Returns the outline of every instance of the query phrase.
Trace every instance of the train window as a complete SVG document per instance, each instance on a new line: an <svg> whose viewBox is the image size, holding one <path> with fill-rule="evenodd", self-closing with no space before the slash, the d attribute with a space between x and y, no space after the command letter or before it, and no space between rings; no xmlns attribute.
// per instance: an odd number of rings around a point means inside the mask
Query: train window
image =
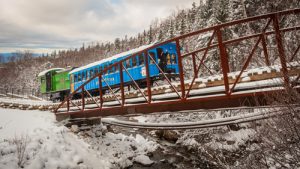
<svg viewBox="0 0 300 169"><path fill-rule="evenodd" d="M154 64L155 58L155 53L153 52L149 52L149 56L150 64ZM152 58L152 59L151 60L151 58Z"/></svg>
<svg viewBox="0 0 300 169"><path fill-rule="evenodd" d="M79 81L83 80L81 78L81 74L79 72L78 77L78 81Z"/></svg>
<svg viewBox="0 0 300 169"><path fill-rule="evenodd" d="M177 62L175 54L173 54L171 55L172 63L172 64L176 64Z"/></svg>
<svg viewBox="0 0 300 169"><path fill-rule="evenodd" d="M103 71L103 67L101 65L99 68L99 72L102 72Z"/></svg>
<svg viewBox="0 0 300 169"><path fill-rule="evenodd" d="M113 73L114 71L114 67L112 67L109 69L109 73ZM109 64L109 66L113 65L111 64L113 63Z"/></svg>
<svg viewBox="0 0 300 169"><path fill-rule="evenodd" d="M171 57L169 53L167 53L166 60L167 60L167 64L171 64Z"/></svg>
<svg viewBox="0 0 300 169"><path fill-rule="evenodd" d="M142 54L138 56L139 65L143 65L145 63L144 59L144 55Z"/></svg>
<svg viewBox="0 0 300 169"><path fill-rule="evenodd" d="M90 71L90 77L91 79L94 75L94 72L92 68Z"/></svg>
<svg viewBox="0 0 300 169"><path fill-rule="evenodd" d="M107 65L104 65L103 69L104 71L107 67ZM103 73L106 74L107 74L107 70L106 72Z"/></svg>
<svg viewBox="0 0 300 169"><path fill-rule="evenodd" d="M137 65L137 60L135 55L133 58L132 56L132 67L138 66Z"/></svg>
<svg viewBox="0 0 300 169"><path fill-rule="evenodd" d="M85 72L83 70L82 75L82 79L84 82L85 78Z"/></svg>
<svg viewBox="0 0 300 169"><path fill-rule="evenodd" d="M130 68L131 67L130 60L131 59L127 59L126 62L126 68Z"/></svg>
<svg viewBox="0 0 300 169"><path fill-rule="evenodd" d="M115 66L115 70L116 72L119 71L119 64Z"/></svg>
<svg viewBox="0 0 300 169"><path fill-rule="evenodd" d="M74 83L77 82L77 75L75 73L74 78Z"/></svg>
<svg viewBox="0 0 300 169"><path fill-rule="evenodd" d="M98 69L96 68L94 68L95 75L98 74Z"/></svg>

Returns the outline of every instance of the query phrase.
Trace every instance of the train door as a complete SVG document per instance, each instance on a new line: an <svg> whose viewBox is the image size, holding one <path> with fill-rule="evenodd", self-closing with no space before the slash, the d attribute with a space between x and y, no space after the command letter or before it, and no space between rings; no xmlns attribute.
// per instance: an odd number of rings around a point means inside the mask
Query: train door
<svg viewBox="0 0 300 169"><path fill-rule="evenodd" d="M166 70L167 60L162 48L157 48L158 63L159 67L164 71Z"/></svg>
<svg viewBox="0 0 300 169"><path fill-rule="evenodd" d="M51 91L52 83L51 85L52 80L51 77L52 79L51 72L47 72L46 75L46 92L47 92Z"/></svg>
<svg viewBox="0 0 300 169"><path fill-rule="evenodd" d="M77 79L76 74L74 78L74 74L69 75L70 77L70 88L71 94L74 90L74 87L75 79L76 77Z"/></svg>

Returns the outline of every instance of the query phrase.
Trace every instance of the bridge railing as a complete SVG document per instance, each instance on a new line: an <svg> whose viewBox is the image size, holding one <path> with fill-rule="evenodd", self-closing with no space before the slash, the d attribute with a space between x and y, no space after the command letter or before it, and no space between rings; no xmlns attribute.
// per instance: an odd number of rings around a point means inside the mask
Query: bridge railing
<svg viewBox="0 0 300 169"><path fill-rule="evenodd" d="M92 111L97 111L101 117L101 112L105 109L111 109L129 107L133 105L126 104L125 89L125 85L123 77L123 73L119 73L120 77L120 86L112 86L102 77L113 67L120 72L125 72L130 77L132 84L136 89L137 93L144 99L138 106L162 104L167 104L171 102L167 100L158 103L153 101L153 93L149 71L149 60L151 60L157 67L172 91L177 94L177 99L171 101L175 103L191 100L190 93L197 78L202 77L206 71L213 75L216 72L220 72L223 83L220 85L224 86L224 93L227 98L234 94L236 85L241 79L243 73L249 66L254 57L259 47L263 56L258 58L268 67L272 64L270 60L271 56L275 62L275 54L270 55L270 46L276 49L276 53L277 59L281 66L284 81L284 85L288 90L291 86L287 63L295 60L299 51L300 44L296 45L295 49L292 53L292 55L288 57L285 51L284 42L287 38L283 38L283 34L289 32L300 30L299 20L295 20L296 25L286 27L282 27L281 22L285 20L288 16L299 18L300 8L290 10L267 14L238 20L221 24L182 35L174 38L154 45L148 48L133 54L125 59L111 65L88 80L68 96L56 109L54 113L59 113L59 109L65 107L68 109L64 112L71 114L83 112L87 113L91 110L86 109L86 99L89 98L98 106ZM148 53L149 50L171 42L176 43L179 71L179 79L177 83L172 82L165 72L163 72L153 58ZM137 55L141 55L145 56L146 81L146 89L142 89L135 80L124 65L125 61ZM241 53L244 55L242 63L234 63L239 65L240 70L234 70L238 72L236 77L233 82L229 79L229 75L233 70L229 63L235 56L236 52L230 48L230 45L234 45L247 42L247 48L249 53ZM251 25L251 23L264 23L264 26L260 28L258 32L244 35L239 35L239 37L234 39L227 35L228 31L240 26ZM95 98L86 89L86 85L95 79L99 80L99 97ZM187 65L182 63L186 60L192 61L192 75L190 79L185 78L186 70L184 69ZM110 107L104 106L105 100L104 96L109 96L113 98L118 104ZM202 47L196 46L192 46L193 40L197 40L201 36L208 37ZM77 105L72 98L78 91L81 91L81 103ZM207 65L214 62L219 66L219 71L212 70ZM108 93L103 93L102 81L108 87ZM77 107L78 111L70 110L71 106ZM116 88L119 92L115 93ZM198 54L202 54L201 58Z"/></svg>

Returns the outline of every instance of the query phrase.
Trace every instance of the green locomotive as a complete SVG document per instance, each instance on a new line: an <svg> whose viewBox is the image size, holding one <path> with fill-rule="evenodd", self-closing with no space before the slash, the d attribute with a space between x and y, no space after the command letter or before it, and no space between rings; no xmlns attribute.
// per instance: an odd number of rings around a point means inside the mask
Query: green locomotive
<svg viewBox="0 0 300 169"><path fill-rule="evenodd" d="M50 95L50 100L54 101L58 100L62 101L66 95L67 96L70 92L70 79L69 72L73 69L71 68L66 68L68 69L60 68L53 68L44 71L38 74L38 78L40 82L40 91L42 94L46 94Z"/></svg>

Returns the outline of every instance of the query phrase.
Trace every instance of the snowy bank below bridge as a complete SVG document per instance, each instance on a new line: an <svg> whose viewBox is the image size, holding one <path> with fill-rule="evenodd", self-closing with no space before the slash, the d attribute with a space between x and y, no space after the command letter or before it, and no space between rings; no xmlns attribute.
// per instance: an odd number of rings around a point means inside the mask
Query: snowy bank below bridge
<svg viewBox="0 0 300 169"><path fill-rule="evenodd" d="M53 114L47 111L41 112L41 111L9 109L0 109L0 168L16 169L20 167L31 169L38 169L42 168L51 169L56 168L67 169L118 168L124 168L133 164L133 162L144 161L149 162L146 155L148 151L154 151L156 146L154 142L148 141L139 135L135 136L128 136L121 134L108 133L97 137L83 137L76 135L64 126L56 122Z"/></svg>

